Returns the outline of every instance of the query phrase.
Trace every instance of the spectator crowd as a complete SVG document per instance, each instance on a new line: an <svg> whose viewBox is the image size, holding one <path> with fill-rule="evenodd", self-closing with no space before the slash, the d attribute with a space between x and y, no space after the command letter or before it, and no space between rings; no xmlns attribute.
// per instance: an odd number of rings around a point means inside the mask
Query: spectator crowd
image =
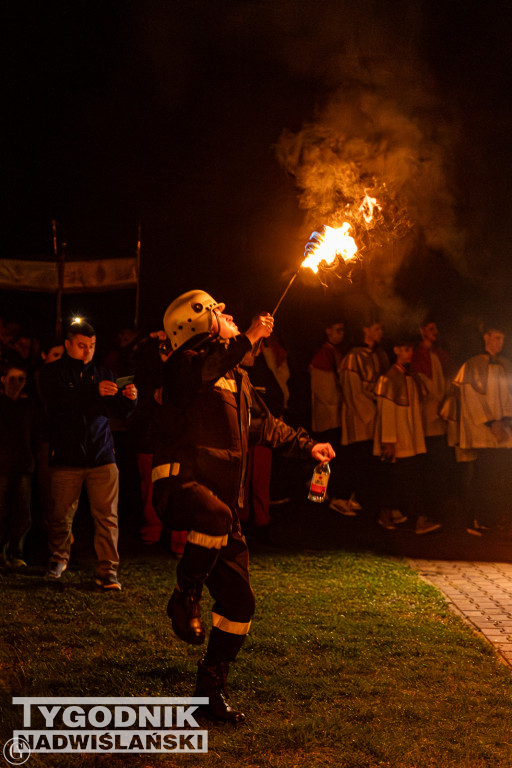
<svg viewBox="0 0 512 768"><path fill-rule="evenodd" d="M512 369L502 352L506 333L498 321L481 328L481 345L468 360L454 361L438 342L439 332L435 317L425 318L413 336L400 334L388 339L378 317L369 317L358 327L339 315L325 323L323 343L311 355L308 371L296 369L276 333L246 354L241 364L272 414L311 431L316 441L332 443L337 455L333 460L326 504L334 513L378 526L388 535L408 523L416 535L433 534L449 522L450 509L446 502L456 489L464 517L463 531L469 535L482 537L489 529L511 533L510 507L512 474ZM0 543L5 567L17 569L26 566L24 543L35 515L47 537L49 553L47 579L59 579L69 565L74 539L73 522L84 490L94 529L97 585L104 590L120 590L118 540L120 518L149 547L161 541L178 557L183 553L187 532L167 530L152 506L153 427L159 420L161 378L172 349L164 330L145 334L121 328L112 347L97 361L96 332L90 323L79 318L68 324L64 338L45 342L15 324L0 319ZM274 506L306 494L305 485L313 467L297 461L284 463L265 446L250 446L243 517L245 532L259 539L267 536ZM345 323L349 324L353 342L347 345ZM295 407L310 398L310 411Z"/></svg>

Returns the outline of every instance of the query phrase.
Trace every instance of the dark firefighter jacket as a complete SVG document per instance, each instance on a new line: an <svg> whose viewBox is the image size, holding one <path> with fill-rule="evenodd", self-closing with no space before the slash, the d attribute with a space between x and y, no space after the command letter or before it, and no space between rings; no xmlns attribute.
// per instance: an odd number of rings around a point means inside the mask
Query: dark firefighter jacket
<svg viewBox="0 0 512 768"><path fill-rule="evenodd" d="M57 465L94 468L115 461L113 439L110 427L109 419L127 417L135 410L136 401L131 401L119 392L114 396L101 396L97 387L101 380L113 380L112 372L102 366L98 366L92 361L85 366L82 360L77 360L64 353L62 358L41 368L39 383L42 398L46 407L49 421L50 441L50 464Z"/></svg>
<svg viewBox="0 0 512 768"><path fill-rule="evenodd" d="M248 375L238 364L251 348L250 340L244 334L226 342L219 340L209 340L200 349L178 350L171 355L164 368L163 404L157 416L153 465L153 480L175 476L174 482L188 482L194 480L206 486L232 508L243 505L243 491L249 442L280 449L292 456L310 456L314 443L304 429L295 430L271 414L264 402L251 385Z"/></svg>

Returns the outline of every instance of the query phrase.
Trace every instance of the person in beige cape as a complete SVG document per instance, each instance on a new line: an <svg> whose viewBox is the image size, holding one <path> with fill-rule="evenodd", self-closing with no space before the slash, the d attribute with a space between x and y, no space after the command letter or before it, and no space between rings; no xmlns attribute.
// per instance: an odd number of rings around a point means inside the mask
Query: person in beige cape
<svg viewBox="0 0 512 768"><path fill-rule="evenodd" d="M308 367L311 393L311 419L312 435L320 442L328 442L335 447L339 455L331 462L331 472L329 492L332 508L344 515L354 516L357 511L353 500L342 498L344 490L344 470L340 447L341 443L341 429L340 416L342 395L338 374L338 369L343 357L342 346L344 335L344 323L338 319L329 322L324 328L326 339L320 348L315 353Z"/></svg>
<svg viewBox="0 0 512 768"><path fill-rule="evenodd" d="M458 398L458 411L456 425L456 447L458 460L466 463L465 492L466 510L470 523L467 529L469 533L481 536L484 530L497 526L505 529L510 527L510 501L512 494L512 364L501 354L506 335L499 324L489 324L484 328L483 335L485 351L472 357L462 365L454 380L454 390Z"/></svg>
<svg viewBox="0 0 512 768"><path fill-rule="evenodd" d="M440 415L440 410L446 396L449 377L450 357L438 344L439 331L436 322L428 316L419 326L420 338L415 347L410 368L411 372L417 375L426 393L421 402L421 409L426 448L425 469L429 482L425 489L430 509L448 518L452 516L453 502L453 475L455 468L453 453L447 443L447 425Z"/></svg>
<svg viewBox="0 0 512 768"><path fill-rule="evenodd" d="M342 391L341 424L342 459L345 472L345 488L341 499L332 499L330 506L343 514L347 514L347 507L353 513L360 506L354 507L354 495L368 513L376 512L378 505L376 490L377 482L378 466L372 451L377 408L374 391L379 376L389 368L389 360L385 351L381 349L380 344L383 334L383 325L371 318L362 328L363 343L353 347L343 359L338 372Z"/></svg>
<svg viewBox="0 0 512 768"><path fill-rule="evenodd" d="M382 458L382 507L378 521L386 530L393 530L398 523L406 522L408 514L414 513L416 517L415 533L420 534L429 533L439 529L441 524L429 519L427 515L425 488L429 481L425 471L425 457L426 451L421 410L421 398L427 393L416 374L411 374L409 368L413 354L413 343L404 338L397 340L393 350L397 360L386 373L380 377L375 390L378 412L374 440L374 454Z"/></svg>

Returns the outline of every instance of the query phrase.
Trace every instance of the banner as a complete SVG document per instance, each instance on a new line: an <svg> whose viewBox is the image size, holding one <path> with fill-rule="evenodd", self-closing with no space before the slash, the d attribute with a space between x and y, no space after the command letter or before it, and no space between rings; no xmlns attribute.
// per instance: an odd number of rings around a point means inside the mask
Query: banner
<svg viewBox="0 0 512 768"><path fill-rule="evenodd" d="M105 259L82 261L68 261L63 263L63 282L62 289L64 293L96 292L106 290L117 290L137 287L137 259L133 258ZM10 259L0 259L0 290L19 290L55 293L59 290L59 271L58 262L33 261Z"/></svg>

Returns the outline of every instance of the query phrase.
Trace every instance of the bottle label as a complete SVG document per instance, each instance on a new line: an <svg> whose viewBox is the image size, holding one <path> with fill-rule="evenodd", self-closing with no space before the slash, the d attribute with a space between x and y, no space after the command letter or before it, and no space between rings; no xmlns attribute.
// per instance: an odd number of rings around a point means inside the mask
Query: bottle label
<svg viewBox="0 0 512 768"><path fill-rule="evenodd" d="M329 481L330 469L328 464L320 464L315 467L312 478L308 498L309 500L321 503L325 500L328 481Z"/></svg>

